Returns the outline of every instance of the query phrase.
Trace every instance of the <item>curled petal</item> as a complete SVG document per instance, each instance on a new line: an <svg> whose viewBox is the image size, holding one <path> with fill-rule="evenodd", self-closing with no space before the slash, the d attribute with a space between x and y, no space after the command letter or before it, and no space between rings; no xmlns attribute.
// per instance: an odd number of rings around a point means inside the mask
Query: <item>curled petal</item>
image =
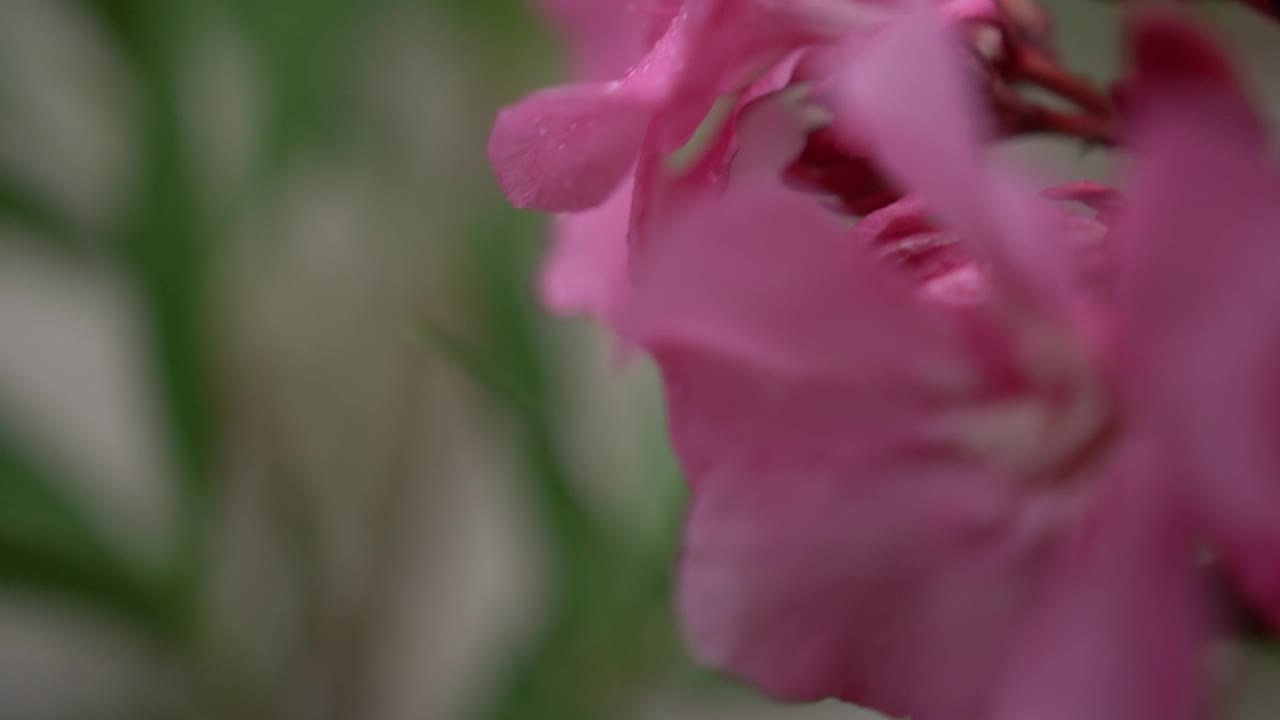
<svg viewBox="0 0 1280 720"><path fill-rule="evenodd" d="M993 135L976 93L976 78L955 30L941 13L917 10L893 23L870 41L836 87L837 127L850 142L864 145L901 187L912 189L966 245L974 257L992 265L993 284L1020 303L1045 298L1053 305L1067 305L1072 293L1064 244L1049 238L1055 234L1053 213L1024 180L984 158L985 148Z"/></svg>
<svg viewBox="0 0 1280 720"><path fill-rule="evenodd" d="M556 211L575 211L593 207L604 201L616 188L634 162L657 99L620 83L572 85L541 91L500 112L488 144L489 157L505 193L516 207Z"/></svg>
<svg viewBox="0 0 1280 720"><path fill-rule="evenodd" d="M730 182L753 182L753 178L762 177L778 180L787 168L804 150L807 132L811 129L812 122L806 117L805 108L784 90L748 102L741 107L734 120L737 150L733 158L730 170Z"/></svg>
<svg viewBox="0 0 1280 720"><path fill-rule="evenodd" d="M719 191L728 181L767 172L772 162L788 154L805 119L793 111L788 98L779 92L791 80L795 56L777 64L743 91L722 123L703 144L701 150L687 167L675 168L662 151L662 136L679 120L662 111L655 119L651 135L639 159L629 236L632 247L643 247L647 233L668 218L702 199L710 192Z"/></svg>
<svg viewBox="0 0 1280 720"><path fill-rule="evenodd" d="M576 211L596 206L611 194L644 146L644 156L661 160L686 144L719 95L740 89L798 47L838 36L868 19L865 5L841 0L805 0L799 3L776 0L711 0L690 5L670 22L665 34L639 63L618 81L565 86L536 93L500 112L489 142L489 156L504 190L515 206L554 211ZM654 162L641 157L641 166Z"/></svg>
<svg viewBox="0 0 1280 720"><path fill-rule="evenodd" d="M1132 199L1115 234L1123 252L1125 333L1129 346L1135 405L1149 411L1145 419L1164 432L1168 451L1179 459L1228 569L1233 571L1243 591L1276 628L1280 628L1280 419L1276 398L1280 396L1280 281L1280 177L1270 165L1253 110L1231 75L1224 75L1225 61L1209 42L1191 28L1169 19L1151 18L1138 26L1135 40L1141 73L1136 84L1143 103L1134 129L1135 163L1131 179ZM1145 62L1157 55L1167 61Z"/></svg>
<svg viewBox="0 0 1280 720"><path fill-rule="evenodd" d="M645 58L617 81L568 85L537 92L500 111L488 144L489 159L507 196L515 206L560 212L584 210L596 206L608 198L634 163L655 113L669 102L671 89L685 67L690 27L683 16L677 16Z"/></svg>
<svg viewBox="0 0 1280 720"><path fill-rule="evenodd" d="M779 181L764 179L732 188L722 196L709 196L667 221L653 235L632 270L636 294L626 316L625 329L640 346L658 350L683 344L730 354L783 372L847 374L874 362L897 366L901 359L892 355L931 348L946 358L945 329L917 307L906 283L896 283L851 242L837 218L805 196L785 189Z"/></svg>
<svg viewBox="0 0 1280 720"><path fill-rule="evenodd" d="M854 240L871 248L889 264L902 269L928 289L932 285L939 287L950 287L944 278L952 272L971 269L972 261L958 251L956 237L937 229L925 205L916 198L909 196L868 215L855 224L852 235ZM934 284L940 278L943 282Z"/></svg>
<svg viewBox="0 0 1280 720"><path fill-rule="evenodd" d="M555 219L552 249L541 275L541 293L544 303L554 312L569 314L585 313L611 321L614 310L629 291L628 267L631 235L640 236L648 226L722 188L731 170L735 176L766 174L781 167L793 144L802 141L802 122L784 96L775 91L789 79L790 66L784 63L755 83L740 97L734 110L694 164L676 172L661 157L646 155L641 168L631 173L602 205L583 212L565 214Z"/></svg>

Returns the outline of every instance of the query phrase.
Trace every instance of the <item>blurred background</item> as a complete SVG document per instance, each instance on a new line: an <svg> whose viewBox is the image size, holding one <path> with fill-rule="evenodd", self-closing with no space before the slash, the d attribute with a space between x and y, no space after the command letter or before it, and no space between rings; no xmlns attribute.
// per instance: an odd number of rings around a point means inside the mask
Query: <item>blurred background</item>
<svg viewBox="0 0 1280 720"><path fill-rule="evenodd" d="M622 367L605 336L585 323L546 319L531 294L546 218L508 209L482 152L495 109L563 76L551 31L518 0L0 0L0 719L224 718L479 720L625 718L870 718L846 705L779 707L692 666L673 631L669 584L683 502L680 476L666 446L656 381L643 362ZM1066 53L1099 74L1115 63L1102 5L1075 4L1063 21ZM1104 176L1105 165L1071 147L1033 150ZM1268 675L1260 670L1241 704L1260 717ZM1247 29L1258 48L1274 47L1275 36Z"/></svg>

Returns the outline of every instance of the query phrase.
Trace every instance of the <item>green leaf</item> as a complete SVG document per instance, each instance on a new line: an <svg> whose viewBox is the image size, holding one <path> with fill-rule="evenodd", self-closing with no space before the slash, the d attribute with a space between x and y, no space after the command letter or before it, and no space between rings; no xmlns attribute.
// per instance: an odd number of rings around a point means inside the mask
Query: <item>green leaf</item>
<svg viewBox="0 0 1280 720"><path fill-rule="evenodd" d="M362 20L383 3L378 0L222 0L242 27L258 58L266 88L267 115L259 152L257 173L261 191L270 192L298 152L309 143L335 132L342 120L348 86L347 74L355 65L354 50Z"/></svg>
<svg viewBox="0 0 1280 720"><path fill-rule="evenodd" d="M0 528L0 585L44 595L51 595L122 621L157 642L168 643L174 638L174 627L169 607L159 591L159 585L148 582L116 558L82 548L71 550L61 544L44 542Z"/></svg>
<svg viewBox="0 0 1280 720"><path fill-rule="evenodd" d="M479 208L465 237L463 263L475 294L469 306L475 308L481 337L465 340L438 327L427 327L429 342L489 392L514 420L517 446L521 452L532 492L555 543L566 579L576 577L574 568L587 561L583 554L600 545L606 532L595 523L574 490L561 453L555 401L558 392L550 369L555 357L547 342L552 330L530 288L541 246L534 241L538 227L531 218L501 207L489 206Z"/></svg>
<svg viewBox="0 0 1280 720"><path fill-rule="evenodd" d="M480 707L477 716L486 720L593 720L628 716L628 711L682 660L665 596L654 603L642 587L643 604L622 599L561 613L534 647L516 663L488 705Z"/></svg>
<svg viewBox="0 0 1280 720"><path fill-rule="evenodd" d="M201 573L213 493L212 468L217 440L219 409L213 379L214 348L209 301L210 248L196 198L196 188L185 152L186 145L170 86L154 86L144 103L140 140L143 151L143 168L133 207L122 234L122 248L133 272L134 282L142 298L149 338L152 370L158 381L181 505L180 528L183 534L175 560L180 603L194 603L198 594L195 586Z"/></svg>
<svg viewBox="0 0 1280 720"><path fill-rule="evenodd" d="M474 293L467 306L474 310L468 334L451 332L437 323L427 326L427 344L481 386L509 415L515 427L515 444L523 460L523 475L554 549L557 593L542 631L525 653L513 663L485 706L477 708L478 716L492 720L538 719L581 720L619 716L680 657L670 614L669 553L619 535L593 517L576 492L565 458L557 399L560 395L552 368L557 360L553 326L530 290L542 245L535 241L542 224L539 218L514 212L493 200L477 210L462 247L468 283Z"/></svg>
<svg viewBox="0 0 1280 720"><path fill-rule="evenodd" d="M510 383L519 388L525 399L522 409L523 420L531 425L547 426L553 423L554 415L551 400L557 391L548 368L553 352L546 342L552 332L550 324L532 291L532 283L542 249L536 238L542 226L533 216L518 213L504 206L484 208L477 212L465 236L471 273L476 294L474 305L482 312L488 342L487 351L494 362L500 363L501 370Z"/></svg>
<svg viewBox="0 0 1280 720"><path fill-rule="evenodd" d="M429 349L447 361L456 369L465 375L478 387L486 391L498 404L514 411L519 408L518 415L523 416L531 411L523 408L529 403L521 395L521 387L505 374L502 364L491 355L480 350L475 342L463 337L440 322L428 318L424 323L422 330L422 339Z"/></svg>
<svg viewBox="0 0 1280 720"><path fill-rule="evenodd" d="M121 618L164 636L168 623L157 588L140 567L118 550L67 492L71 484L38 459L6 428L0 425L0 584L32 591L55 594Z"/></svg>
<svg viewBox="0 0 1280 720"><path fill-rule="evenodd" d="M183 45L181 33L176 31L190 6L190 0L75 0L79 5L105 29L126 61L140 74L151 76L163 68L171 69L176 65L174 61Z"/></svg>
<svg viewBox="0 0 1280 720"><path fill-rule="evenodd" d="M12 224L39 239L63 249L70 249L75 243L71 222L50 203L17 178L0 169L0 222Z"/></svg>
<svg viewBox="0 0 1280 720"><path fill-rule="evenodd" d="M204 566L212 501L212 466L216 447L219 411L213 380L214 349L209 306L210 243L189 153L191 147L179 108L178 86L198 0L80 0L106 27L132 69L138 88L134 112L139 171L115 242L141 300L151 374L156 380L163 426L167 429L180 515L178 525L181 535L175 549L170 581L171 603L193 620Z"/></svg>
<svg viewBox="0 0 1280 720"><path fill-rule="evenodd" d="M212 344L209 337L208 285L209 249L195 197L196 191L183 149L184 145L172 105L158 98L151 99L147 128L142 132L144 167L135 205L123 234L123 248L132 266L148 315L154 361L164 391L179 470L188 481L202 485L211 463L215 412L212 388ZM193 492L204 495L207 490L197 487Z"/></svg>
<svg viewBox="0 0 1280 720"><path fill-rule="evenodd" d="M529 8L532 4L526 0L427 0L433 12L443 12L452 22L462 26L474 34L491 38L499 38L517 44L514 46L495 45L491 49L505 60L516 61L525 56L530 47L528 43L536 33L530 31L545 31Z"/></svg>
<svg viewBox="0 0 1280 720"><path fill-rule="evenodd" d="M96 540L82 514L64 498L52 473L32 460L15 441L4 435L0 435L0 526L7 534L39 538L49 542L73 547L90 546Z"/></svg>

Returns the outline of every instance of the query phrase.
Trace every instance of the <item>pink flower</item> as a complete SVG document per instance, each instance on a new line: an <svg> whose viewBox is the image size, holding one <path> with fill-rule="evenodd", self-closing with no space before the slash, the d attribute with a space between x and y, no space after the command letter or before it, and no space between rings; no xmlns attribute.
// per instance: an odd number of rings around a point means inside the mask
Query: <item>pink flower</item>
<svg viewBox="0 0 1280 720"><path fill-rule="evenodd" d="M756 148L774 145L771 127L752 128L753 119L774 115L769 108L780 103L776 91L790 79L791 64L783 62L744 90L695 163L675 173L668 167L667 156L654 152L643 154L638 165L602 205L581 212L560 214L555 220L554 243L540 277L540 296L550 310L564 314L587 313L607 321L625 301L629 288L628 261L632 239L640 237L653 222L701 196L704 191L720 187L729 177L731 160L738 165L750 165L750 158L737 159L740 134L752 136ZM790 149L791 155L799 154L799 147Z"/></svg>
<svg viewBox="0 0 1280 720"><path fill-rule="evenodd" d="M643 21L644 33L624 35L623 47L634 47L636 37L645 37L651 49L617 80L580 83L537 92L498 115L488 152L504 190L516 206L568 212L557 222L556 243L540 284L544 301L556 312L587 312L607 318L622 292L629 232L662 204L667 171L663 167L666 157L686 143L719 95L749 86L752 73L766 70L795 46L835 37L864 20L866 3L849 0L747 0L699 0L685 4L663 0L650 4L584 3L579 0L545 0L560 11L575 38L590 38L592 31L615 38L626 15ZM586 78L613 64L617 56L597 47L594 40L580 42ZM740 106L789 79L779 76L767 90L759 82L743 96ZM726 152L732 145L732 123L723 132ZM713 180L723 168L707 167L703 178ZM627 182L638 173L639 183Z"/></svg>
<svg viewBox="0 0 1280 720"><path fill-rule="evenodd" d="M792 49L824 38L837 39L870 17L881 17L856 0L701 0L688 3L670 18L666 30L646 56L617 80L563 86L538 92L499 113L489 145L489 154L504 190L515 205L552 211L577 211L596 206L607 198L638 159L642 144L651 152L667 154L684 145L719 95L745 87L753 73L764 69ZM663 122L650 128L659 113Z"/></svg>
<svg viewBox="0 0 1280 720"><path fill-rule="evenodd" d="M624 295L629 245L637 243L656 218L699 188L722 183L738 149L737 118L757 99L795 82L804 82L819 101L834 71L854 60L866 38L899 12L895 0L690 0L652 0L636 3L542 0L572 38L580 76L593 81L538 92L502 112L490 140L490 155L505 190L517 206L565 211L556 220L555 243L540 280L542 299L553 311L609 317ZM1006 85L1016 82L1038 83L1095 112L1107 103L1081 82L1063 73L1043 51L1025 39L1043 32L1025 10L1005 16L995 0L938 0L937 6L951 21L969 28L992 73L993 102L999 103L1009 133L1045 130L1095 137L1105 135L1105 127L1095 117L1051 110L1020 99ZM837 197L847 210L861 215L893 202L901 194L887 183L854 138L839 138L819 128L793 160L787 174L794 184ZM691 171L672 170L669 156L687 143L717 97L740 90L735 106L708 144L711 149ZM647 48L647 54L616 81L600 80L629 60L635 62Z"/></svg>
<svg viewBox="0 0 1280 720"><path fill-rule="evenodd" d="M1207 706L1207 643L1218 624L1209 609L1208 548L1246 596L1280 628L1280 372L1280 281L1280 179L1267 164L1260 127L1217 52L1194 32L1170 20L1147 19L1136 28L1134 159L1126 201L1092 186L1060 189L1053 196L1091 203L1101 214L1078 222L982 155L990 137L953 33L934 14L916 13L878 34L836 88L837 130L848 124L897 185L916 194L846 229L835 215L766 174L751 175L662 222L633 259L633 292L618 320L622 333L657 359L666 385L672 438L693 490L678 600L697 657L784 698L804 700L833 696L918 720L1192 720Z"/></svg>
<svg viewBox="0 0 1280 720"><path fill-rule="evenodd" d="M539 292L544 304L554 312L567 314L585 312L606 318L627 286L625 237L629 223L633 181L627 179L601 205L582 212L561 214L553 220L552 245L540 273ZM617 78L645 58L679 11L683 0L540 0L539 6L554 22L569 46L577 81L598 82Z"/></svg>

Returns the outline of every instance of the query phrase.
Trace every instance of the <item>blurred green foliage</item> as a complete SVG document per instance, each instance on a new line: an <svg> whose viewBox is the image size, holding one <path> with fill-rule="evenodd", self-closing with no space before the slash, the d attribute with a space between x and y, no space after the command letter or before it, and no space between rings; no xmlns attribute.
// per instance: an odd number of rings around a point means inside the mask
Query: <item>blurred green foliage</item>
<svg viewBox="0 0 1280 720"><path fill-rule="evenodd" d="M157 412L165 432L169 484L178 500L177 533L159 568L133 557L96 524L88 507L71 489L86 482L59 477L58 464L5 425L0 425L0 584L67 599L121 621L192 668L189 673L218 672L222 677L194 681L233 696L209 701L220 708L269 715L272 700L244 696L267 691L242 668L226 671L228 657L204 625L213 528L226 489L219 484L231 414L219 364L218 324L211 299L224 258L223 218L214 216L192 160L193 139L183 114L181 85L194 41L210 16L230 18L246 44L266 97L254 142L252 177L241 199L251 205L272 199L301 158L339 146L356 98L351 89L358 31L375 13L410 0L64 0L94 18L130 75L134 172L120 213L105 231L109 266L121 268L137 297ZM530 293L542 221L511 211L492 188L464 200L465 218L455 254L469 316L479 330L461 333L425 320L423 352L439 353L477 383L510 423L506 443L517 450L523 470L519 479L554 552L554 598L532 643L499 674L504 679L475 715L479 718L612 718L672 668L680 658L669 613L671 542L633 537L601 520L580 497L564 452L567 442L557 408L555 334ZM443 0L426 6L477 48L475 57L493 56L473 77L500 84L515 58L538 57L547 47L540 26L520 0ZM68 214L0 162L0 219L64 252L85 245ZM668 464L654 491L668 493L678 484Z"/></svg>
<svg viewBox="0 0 1280 720"><path fill-rule="evenodd" d="M17 179L8 175L0 174L0 218L21 227L29 237L37 238L54 247L69 250L76 244L72 229L66 218L56 210L49 200L43 197Z"/></svg>
<svg viewBox="0 0 1280 720"><path fill-rule="evenodd" d="M565 445L556 419L559 394L549 367L555 358L546 341L553 333L527 291L536 263L536 244L512 213L495 209L477 214L465 244L474 295L469 304L478 309L486 332L482 341L462 339L429 324L427 343L452 359L457 367L470 375L513 420L515 443L520 449L529 487L555 551L556 593L551 612L534 645L510 668L505 684L478 716L498 720L549 718L576 720L616 717L665 676L680 657L670 614L670 566L676 534L656 547L618 532L592 515L577 494L561 449ZM677 479L654 477L655 488Z"/></svg>
<svg viewBox="0 0 1280 720"><path fill-rule="evenodd" d="M146 571L121 552L68 492L69 482L31 454L31 449L11 429L0 425L0 579L15 586L51 592L70 598L82 600L141 630L162 635L169 631L166 611L156 594L158 589Z"/></svg>

